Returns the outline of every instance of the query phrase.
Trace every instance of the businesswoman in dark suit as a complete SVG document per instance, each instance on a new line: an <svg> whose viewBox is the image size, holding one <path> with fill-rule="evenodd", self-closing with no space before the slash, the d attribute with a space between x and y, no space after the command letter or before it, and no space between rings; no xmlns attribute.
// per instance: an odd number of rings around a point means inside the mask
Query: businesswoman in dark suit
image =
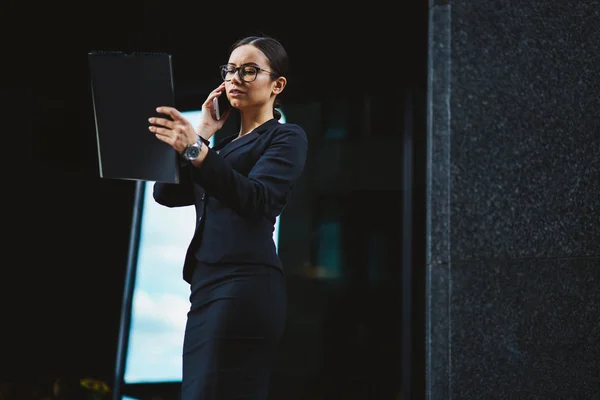
<svg viewBox="0 0 600 400"><path fill-rule="evenodd" d="M285 89L288 61L286 51L276 39L261 36L245 38L234 44L227 64L219 68L224 82L209 94L202 106L201 121L196 129L174 108L161 106L156 111L171 118L151 118L149 130L160 140L172 146L188 163L182 170L182 182L178 184L155 183L153 195L156 202L169 207L196 205L196 229L188 249L183 269L183 278L190 284L191 294L183 347L183 365L182 400L266 399L275 352L284 330L286 311L286 302L283 270L273 239L275 220L285 207L296 181L303 171L307 154L307 136L300 126L289 123L280 123L277 97ZM222 126L233 110L228 110L220 121L214 117L213 98L226 95L234 109L240 112L240 130L209 149L209 139Z"/></svg>

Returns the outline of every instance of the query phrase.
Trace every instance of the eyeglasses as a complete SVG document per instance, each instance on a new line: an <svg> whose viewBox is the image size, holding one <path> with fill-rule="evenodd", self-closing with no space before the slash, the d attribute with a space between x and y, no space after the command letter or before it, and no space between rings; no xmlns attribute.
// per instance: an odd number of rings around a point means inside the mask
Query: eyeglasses
<svg viewBox="0 0 600 400"><path fill-rule="evenodd" d="M238 67L228 64L218 67L220 68L221 76L224 81L230 81L234 78L235 73L239 71L239 78L246 82L251 82L255 80L259 72L263 71L272 75L277 75L272 72L255 66L249 65L243 65Z"/></svg>

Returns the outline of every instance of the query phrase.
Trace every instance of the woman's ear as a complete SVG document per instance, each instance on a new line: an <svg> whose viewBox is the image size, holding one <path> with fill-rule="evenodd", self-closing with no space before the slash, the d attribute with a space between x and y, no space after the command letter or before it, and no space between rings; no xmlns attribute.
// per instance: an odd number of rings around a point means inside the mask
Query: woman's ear
<svg viewBox="0 0 600 400"><path fill-rule="evenodd" d="M275 80L275 84L273 90L274 94L276 94L276 95L281 93L285 87L287 83L287 81L285 77L279 77Z"/></svg>

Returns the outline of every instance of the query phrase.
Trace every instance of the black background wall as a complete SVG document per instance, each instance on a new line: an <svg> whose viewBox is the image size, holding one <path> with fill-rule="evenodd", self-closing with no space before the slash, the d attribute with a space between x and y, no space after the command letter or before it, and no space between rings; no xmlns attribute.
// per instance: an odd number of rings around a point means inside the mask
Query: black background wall
<svg viewBox="0 0 600 400"><path fill-rule="evenodd" d="M431 1L430 126L431 149L430 195L429 300L428 396L434 399L597 399L600 386L600 293L600 239L598 203L600 196L599 74L600 14L598 1L560 2L503 0L498 2Z"/></svg>
<svg viewBox="0 0 600 400"><path fill-rule="evenodd" d="M292 70L284 101L290 104L303 104L330 99L375 96L382 103L403 99L411 86L423 89L426 53L426 8L420 5L406 6L393 12L374 4L338 7L327 13L305 3L210 3L177 1L164 3L159 1L77 3L49 2L34 4L12 2L3 9L2 101L3 217L4 246L0 282L0 378L24 380L60 376L87 376L112 377L115 361L117 336L135 187L133 182L99 179L93 115L87 68L87 53L92 50L165 51L173 54L176 103L181 109L198 108L209 91L219 82L216 67L226 60L231 43L244 35L265 33L280 38L290 54ZM378 130L396 129L401 110L390 109L378 123Z"/></svg>

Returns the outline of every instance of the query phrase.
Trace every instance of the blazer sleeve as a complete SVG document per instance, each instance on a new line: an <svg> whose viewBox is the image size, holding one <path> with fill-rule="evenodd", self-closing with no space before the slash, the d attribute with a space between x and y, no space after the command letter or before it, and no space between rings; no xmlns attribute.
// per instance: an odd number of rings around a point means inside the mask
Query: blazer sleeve
<svg viewBox="0 0 600 400"><path fill-rule="evenodd" d="M191 166L182 166L180 170L180 176L181 180L179 184L155 182L153 188L153 197L157 203L169 207L177 207L193 205L195 201L193 188L190 176L190 170Z"/></svg>
<svg viewBox="0 0 600 400"><path fill-rule="evenodd" d="M299 126L282 128L274 137L270 144L246 177L235 170L220 156L210 148L202 165L198 168L193 168L192 179L222 203L231 208L244 217L258 217L265 216L269 218L274 218L279 215L285 206L291 190L302 173L305 165L308 147L306 134Z"/></svg>

